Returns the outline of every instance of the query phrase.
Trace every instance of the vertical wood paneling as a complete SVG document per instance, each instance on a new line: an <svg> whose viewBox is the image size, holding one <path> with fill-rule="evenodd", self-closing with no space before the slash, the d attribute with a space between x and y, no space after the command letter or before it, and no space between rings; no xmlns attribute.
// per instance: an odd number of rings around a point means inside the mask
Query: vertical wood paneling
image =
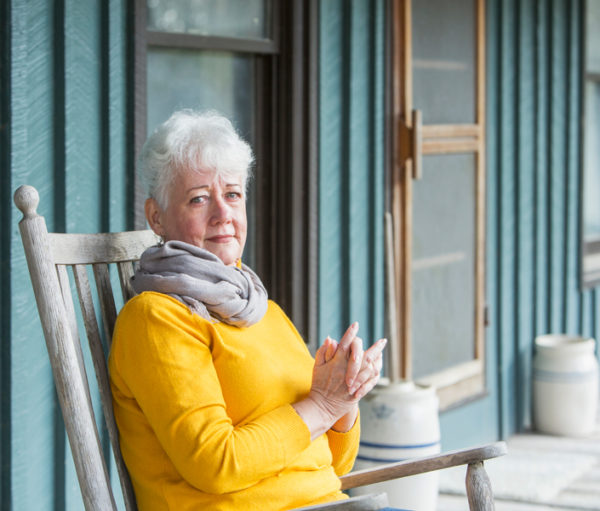
<svg viewBox="0 0 600 511"><path fill-rule="evenodd" d="M497 135L493 129L499 122L501 108L499 99L501 90L499 83L500 69L500 45L499 26L495 21L500 15L500 2L486 4L486 122L486 181L487 191L486 202L488 214L486 220L486 301L488 305L488 316L489 326L486 330L486 358L488 363L486 377L486 388L496 390L493 395L496 402L496 416L499 417L499 404L502 393L502 387L500 383L500 356L499 333L497 328L499 315L499 282L497 277L499 271L497 254L499 253L498 224L496 215L488 213L498 209L498 196L496 192L499 188L498 160L500 148ZM458 436L456 428L449 429L452 436ZM502 437L501 425L498 419L499 433ZM493 364L489 364L490 360L494 360Z"/></svg>
<svg viewBox="0 0 600 511"><path fill-rule="evenodd" d="M508 407L516 394L516 386L517 366L515 356L516 322L516 304L513 294L516 281L516 265L517 249L516 242L517 224L515 199L516 193L515 170L517 153L516 146L515 127L517 120L514 101L517 81L516 54L517 49L514 34L516 15L516 6L514 1L504 1L502 5L500 31L500 72L502 88L500 123L498 131L501 150L499 154L498 195L499 253L504 254L499 263L499 284L500 296L499 325L499 338L513 341L509 343L501 342L500 360L501 376L504 382L504 391L501 396L501 407ZM514 430L513 424L514 416L502 415L502 431Z"/></svg>
<svg viewBox="0 0 600 511"><path fill-rule="evenodd" d="M531 363L532 359L531 342L534 332L534 301L535 297L534 278L535 231L534 212L531 206L534 202L535 176L533 170L535 166L535 126L534 122L535 68L535 15L533 3L528 2L519 2L517 16L517 50L518 76L516 96L517 127L516 138L517 155L515 159L515 178L517 185L516 201L518 234L517 239L517 248L516 297L515 301L516 317L516 350L517 382L522 382L527 387L516 394L516 399L521 401L517 406L517 424L530 425L530 393L528 384L531 380Z"/></svg>
<svg viewBox="0 0 600 511"><path fill-rule="evenodd" d="M103 204L101 200L102 178L100 165L101 159L100 152L102 139L100 106L101 102L100 76L101 68L100 43L100 14L99 3L74 0L65 0L65 57L66 123L65 127L66 181L66 207L67 232L96 232L101 230L101 211Z"/></svg>
<svg viewBox="0 0 600 511"><path fill-rule="evenodd" d="M128 162L129 152L127 146L128 121L127 116L127 65L128 61L127 40L128 34L126 4L123 0L109 0L106 5L108 40L107 57L108 69L104 69L103 73L107 79L108 91L104 91L108 97L108 110L102 113L108 118L108 139L107 144L109 152L108 163L108 169L102 169L109 175L109 199L105 206L109 209L107 230L112 232L132 229L130 222L131 214L127 194L127 184L132 178L133 169L128 168Z"/></svg>
<svg viewBox="0 0 600 511"><path fill-rule="evenodd" d="M319 156L319 240L319 309L318 336L321 341L327 334L339 339L349 322L357 320L361 325L360 335L369 343L383 334L383 88L383 3L370 0L362 0L354 2L320 2L320 97L319 120L320 143Z"/></svg>
<svg viewBox="0 0 600 511"><path fill-rule="evenodd" d="M10 341L11 321L11 284L10 271L11 249L11 229L4 226L11 226L12 215L10 158L11 146L10 103L11 89L10 85L11 67L11 11L9 2L1 2L0 7L0 226L2 226L0 233L0 300L0 505L11 501L11 416L10 412L11 380L11 345Z"/></svg>
<svg viewBox="0 0 600 511"><path fill-rule="evenodd" d="M369 176L370 195L372 199L369 221L371 225L369 243L371 250L370 300L371 312L371 322L370 340L374 341L384 333L384 317L383 312L385 308L383 286L385 276L384 265L384 226L383 222L385 186L385 149L384 145L385 135L384 129L385 121L385 98L383 93L385 86L385 65L386 61L385 48L385 6L377 5L382 2L371 2L371 15L374 22L370 37L373 56L370 60L370 67L368 71L372 76L369 92L371 100L367 107L369 111L370 159L372 171Z"/></svg>
<svg viewBox="0 0 600 511"><path fill-rule="evenodd" d="M53 509L55 489L54 470L54 390L45 347L21 244L17 231L18 215L13 213L11 229L11 286L13 290L11 306L11 413L11 465L10 469L11 501L2 503L16 509ZM40 212L46 215L50 226L54 225L52 188L53 180L53 86L52 50L53 30L52 4L42 0L11 3L11 13L11 164L12 186L28 183L38 188L43 205Z"/></svg>
<svg viewBox="0 0 600 511"><path fill-rule="evenodd" d="M10 146L0 162L3 196L1 257L9 258L2 266L2 377L2 489L0 504L1 509L82 509L82 501L55 396L50 368L17 226L20 216L13 208L11 195L16 187L25 183L35 186L41 194L39 213L45 216L49 229L88 232L125 229L131 222L128 182L132 172L126 163L131 157L125 140L129 124L127 117L127 54L128 36L126 26L128 1L112 0L108 3L66 0L13 0L2 4L2 14L11 15L6 21L11 30L2 32L2 121L8 118L10 139L2 139L2 150Z"/></svg>
<svg viewBox="0 0 600 511"><path fill-rule="evenodd" d="M565 16L565 0L552 0L549 20L551 37L550 49L550 133L549 148L550 162L549 167L550 173L548 198L550 223L549 227L550 249L549 259L551 275L550 300L550 327L553 332L564 332L566 327L564 310L565 296L564 281L566 244L565 220L566 216L565 191L567 180L565 157L568 138L566 118L568 88L567 83L568 74L567 63L567 47L566 32L568 21Z"/></svg>
<svg viewBox="0 0 600 511"><path fill-rule="evenodd" d="M531 367L535 336L550 332L557 333L592 334L599 318L594 291L582 291L579 286L579 214L581 206L579 156L580 78L579 74L581 1L549 0L544 2L497 0L488 3L488 54L496 58L488 67L488 100L492 114L488 120L488 297L494 313L488 334L498 343L499 355L501 430L503 437L530 426L531 390Z"/></svg>
<svg viewBox="0 0 600 511"><path fill-rule="evenodd" d="M548 210L546 196L548 167L547 150L547 136L550 119L547 113L549 81L547 56L549 45L548 36L547 9L547 2L536 2L536 24L535 28L537 36L536 45L536 88L535 105L536 127L536 186L534 202L535 208L534 212L536 221L536 331L549 331L549 312L548 307L549 299L548 270L550 266L548 258L547 227Z"/></svg>
<svg viewBox="0 0 600 511"><path fill-rule="evenodd" d="M580 89L580 67L581 63L579 42L581 37L580 28L582 24L582 4L581 0L576 0L571 2L567 2L565 16L567 23L568 36L567 71L568 80L567 103L567 142L565 164L567 171L567 184L565 188L566 213L565 217L567 237L565 254L566 260L564 279L564 287L566 291L565 332L582 332L582 326L579 320L579 312L582 307L582 298L590 293L582 294L579 289L579 262L581 255L579 239L579 217L581 176L579 161Z"/></svg>
<svg viewBox="0 0 600 511"><path fill-rule="evenodd" d="M369 33L373 29L367 0L352 1L349 29L349 72L346 95L348 99L348 117L346 125L347 155L346 193L348 209L347 225L348 233L346 252L343 256L348 258L348 271L345 277L348 283L349 309L348 320L360 319L363 335L367 338L371 322L368 292L371 278L369 251L364 249L371 246L368 220L372 207L370 191L370 175L371 166L369 160L372 139L369 135L369 98L371 75L368 71L371 54Z"/></svg>
<svg viewBox="0 0 600 511"><path fill-rule="evenodd" d="M340 149L342 142L342 125L341 121L342 101L342 19L340 15L343 3L339 1L320 2L320 28L319 93L320 97L319 114L319 254L319 302L318 339L321 343L326 335L338 336L347 318L341 315L343 309L342 302L343 296L346 291L343 286L342 257L342 219L340 213L342 209L341 177L342 173L342 155Z"/></svg>

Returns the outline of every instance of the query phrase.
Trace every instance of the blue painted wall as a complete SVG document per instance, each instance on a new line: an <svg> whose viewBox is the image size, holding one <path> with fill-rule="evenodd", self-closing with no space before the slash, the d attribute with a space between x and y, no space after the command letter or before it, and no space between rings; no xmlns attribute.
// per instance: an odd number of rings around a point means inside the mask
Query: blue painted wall
<svg viewBox="0 0 600 511"><path fill-rule="evenodd" d="M498 402L500 413L500 434L504 436L531 426L531 367L534 337L546 333L570 333L598 337L600 322L600 304L597 290L581 290L579 282L580 253L579 234L581 204L580 131L581 80L580 75L582 2L565 0L540 1L490 0L487 4L487 142L488 218L487 295L490 307L490 327L487 332L488 342L497 349Z"/></svg>
<svg viewBox="0 0 600 511"><path fill-rule="evenodd" d="M0 508L6 509L82 509L82 502L55 395L53 383L18 230L19 213L12 204L12 191L25 182L36 187L41 197L39 212L46 217L50 230L90 232L105 230L123 230L132 223L128 199L130 156L127 146L127 98L126 0L112 0L104 2L81 2L77 0L21 0L3 3L2 32L2 244L2 288L11 290L2 294L1 355L2 413L2 491Z"/></svg>
<svg viewBox="0 0 600 511"><path fill-rule="evenodd" d="M383 247L384 183L384 2L332 0L320 3L319 57L319 279L318 338L321 342L328 334L338 340L351 322L359 320L361 337L369 343L383 336L383 286L384 270Z"/></svg>

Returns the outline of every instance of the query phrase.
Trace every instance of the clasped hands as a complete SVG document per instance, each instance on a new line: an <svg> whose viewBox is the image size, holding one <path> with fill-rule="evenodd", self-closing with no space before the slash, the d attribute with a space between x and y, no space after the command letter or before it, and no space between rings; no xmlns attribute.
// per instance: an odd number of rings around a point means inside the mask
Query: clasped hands
<svg viewBox="0 0 600 511"><path fill-rule="evenodd" d="M388 340L380 339L367 350L363 352L363 340L357 336L358 330L358 323L353 323L344 334L339 343L328 337L316 353L312 384L308 399L312 400L322 413L325 421L330 422L334 430L341 431L346 431L351 428L355 421L358 413L357 403L375 386L379 379L382 366L382 352Z"/></svg>

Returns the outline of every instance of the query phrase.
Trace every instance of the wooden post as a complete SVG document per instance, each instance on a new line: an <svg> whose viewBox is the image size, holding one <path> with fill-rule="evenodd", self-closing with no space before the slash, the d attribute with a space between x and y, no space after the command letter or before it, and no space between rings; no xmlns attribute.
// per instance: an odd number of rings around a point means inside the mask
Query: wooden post
<svg viewBox="0 0 600 511"><path fill-rule="evenodd" d="M483 461L468 464L466 479L466 490L470 511L494 511L494 505L492 487L488 476L485 470Z"/></svg>

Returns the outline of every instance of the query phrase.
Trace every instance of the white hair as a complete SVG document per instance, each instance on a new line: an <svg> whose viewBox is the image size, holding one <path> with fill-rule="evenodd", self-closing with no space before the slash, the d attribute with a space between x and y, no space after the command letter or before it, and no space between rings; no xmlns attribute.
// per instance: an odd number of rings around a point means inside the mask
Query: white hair
<svg viewBox="0 0 600 511"><path fill-rule="evenodd" d="M254 158L251 148L238 134L230 121L215 111L199 112L187 109L175 112L168 120L159 126L144 144L138 163L138 170L149 197L155 198L162 209L167 208L169 188L178 173L185 170L212 171L218 176L236 177L240 176L245 190Z"/></svg>

